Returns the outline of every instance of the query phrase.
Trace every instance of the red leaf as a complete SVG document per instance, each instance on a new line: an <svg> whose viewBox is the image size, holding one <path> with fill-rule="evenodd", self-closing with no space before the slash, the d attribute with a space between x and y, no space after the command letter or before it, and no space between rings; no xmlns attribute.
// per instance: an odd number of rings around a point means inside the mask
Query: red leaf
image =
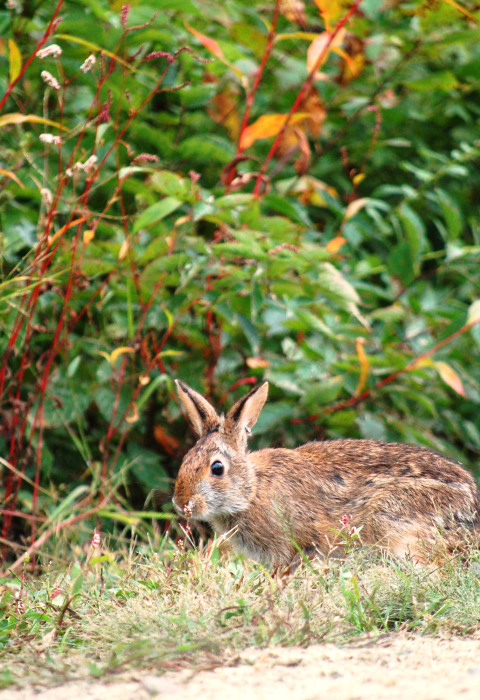
<svg viewBox="0 0 480 700"><path fill-rule="evenodd" d="M191 27L186 21L184 24L187 30L193 34L209 51L222 61L225 61L225 58L221 49L218 43L213 39L202 34L196 30Z"/></svg>

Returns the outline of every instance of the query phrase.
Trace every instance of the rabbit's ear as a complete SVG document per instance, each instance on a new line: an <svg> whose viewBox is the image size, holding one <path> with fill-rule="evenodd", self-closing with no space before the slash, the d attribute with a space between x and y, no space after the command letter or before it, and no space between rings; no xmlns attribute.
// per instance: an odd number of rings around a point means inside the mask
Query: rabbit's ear
<svg viewBox="0 0 480 700"><path fill-rule="evenodd" d="M179 380L175 380L179 397L198 436L201 437L211 430L219 426L220 419L215 410L206 399L187 385Z"/></svg>
<svg viewBox="0 0 480 700"><path fill-rule="evenodd" d="M264 382L261 386L254 389L235 404L228 413L225 420L225 429L233 430L241 437L249 433L251 429L255 424L267 398L268 392L268 382Z"/></svg>

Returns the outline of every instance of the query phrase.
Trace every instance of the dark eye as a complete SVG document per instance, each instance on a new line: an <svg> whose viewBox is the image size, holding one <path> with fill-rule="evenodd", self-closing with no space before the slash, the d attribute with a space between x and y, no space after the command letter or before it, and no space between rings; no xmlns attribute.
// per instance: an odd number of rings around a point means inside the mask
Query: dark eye
<svg viewBox="0 0 480 700"><path fill-rule="evenodd" d="M224 471L224 467L221 462L217 461L211 465L211 471L212 475L216 476L220 476L223 475Z"/></svg>

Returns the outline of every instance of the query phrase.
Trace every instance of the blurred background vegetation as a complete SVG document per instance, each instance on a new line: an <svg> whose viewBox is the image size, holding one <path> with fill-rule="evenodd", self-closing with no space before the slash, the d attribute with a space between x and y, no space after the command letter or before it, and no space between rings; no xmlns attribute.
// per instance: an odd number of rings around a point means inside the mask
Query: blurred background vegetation
<svg viewBox="0 0 480 700"><path fill-rule="evenodd" d="M182 455L194 442L174 396L173 378L180 378L224 408L259 381L270 381L270 398L253 433L252 447L295 446L308 440L353 437L408 442L432 448L459 460L478 475L480 444L480 325L470 327L442 346L440 342L465 327L468 311L480 296L480 137L480 12L473 2L362 0L329 46L323 41L352 6L343 0L222 0L148 0L122 10L122 2L102 0L64 0L45 43L41 42L58 6L53 0L10 0L0 14L0 94L13 84L0 113L0 451L3 556L19 555L36 538L75 517L75 537L94 525L110 532L156 536L160 517L168 522L169 496ZM298 95L301 99L271 158L266 156ZM60 46L62 54L28 60L37 47ZM380 387L376 386L440 343L439 349ZM304 90L300 91L323 45L325 51Z"/></svg>

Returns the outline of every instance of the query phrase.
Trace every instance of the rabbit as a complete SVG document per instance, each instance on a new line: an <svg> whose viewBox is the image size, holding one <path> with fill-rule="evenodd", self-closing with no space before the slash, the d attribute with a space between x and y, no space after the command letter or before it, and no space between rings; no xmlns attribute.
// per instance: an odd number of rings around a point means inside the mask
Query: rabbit
<svg viewBox="0 0 480 700"><path fill-rule="evenodd" d="M276 569L287 568L298 558L299 549L306 556L328 555L335 547L342 551L341 518L347 514L351 524L357 526L362 545L377 546L401 557L408 557L422 564L435 549L439 534L450 552L468 541L475 541L480 531L479 504L475 480L460 464L431 450L406 444L388 443L365 439L345 439L310 442L295 449L269 448L248 452L247 440L267 398L268 382L255 388L237 402L225 416L219 415L205 398L181 381L176 380L178 394L199 440L183 459L175 485L173 504L178 514L209 523L216 533L225 534L235 549L265 566Z"/></svg>

